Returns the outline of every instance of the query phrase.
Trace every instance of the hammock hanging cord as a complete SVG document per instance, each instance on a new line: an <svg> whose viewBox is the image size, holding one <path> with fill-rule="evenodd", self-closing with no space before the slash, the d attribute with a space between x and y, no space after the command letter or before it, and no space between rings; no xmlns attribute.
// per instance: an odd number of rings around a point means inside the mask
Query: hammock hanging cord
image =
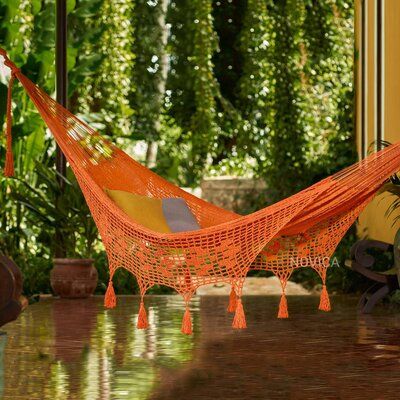
<svg viewBox="0 0 400 400"><path fill-rule="evenodd" d="M11 133L12 125L12 90L16 74L20 71L9 59L7 53L2 49L0 49L0 54L4 59L4 65L10 68L11 73L8 86L7 97L6 120L6 160L4 170L4 175L7 177L13 177L15 173L14 168L14 159L12 149L12 131Z"/></svg>

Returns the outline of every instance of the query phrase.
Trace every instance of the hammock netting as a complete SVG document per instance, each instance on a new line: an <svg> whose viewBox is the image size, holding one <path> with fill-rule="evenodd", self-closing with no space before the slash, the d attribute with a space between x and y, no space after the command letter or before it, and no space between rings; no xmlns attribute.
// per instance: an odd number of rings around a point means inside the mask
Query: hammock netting
<svg viewBox="0 0 400 400"><path fill-rule="evenodd" d="M249 270L269 270L279 278L282 288L278 318L288 317L285 289L287 281L296 268L310 267L318 273L323 283L319 310L330 311L330 304L325 282L329 261L341 239L363 209L390 176L400 169L400 143L388 147L292 196L249 215L242 216L218 207L192 195L165 180L137 162L59 104L25 76L7 57L6 52L0 51L11 71L7 106L7 151L5 175L13 176L11 136L11 89L14 78L19 80L63 151L79 183L99 231L108 256L110 277L104 305L111 308L117 304L112 282L113 276L118 268L124 268L135 276L139 285L141 298L137 326L145 329L148 325L144 301L145 292L154 285L164 285L172 288L183 297L186 307L182 323L182 332L188 334L193 332L189 307L190 300L200 286L224 282L232 286L227 310L234 313L232 327L245 329L246 323L241 297L244 282ZM200 225L201 230L178 233L158 233L136 223L124 214L108 196L104 189L122 190L140 195L159 198L176 197L184 198Z"/></svg>

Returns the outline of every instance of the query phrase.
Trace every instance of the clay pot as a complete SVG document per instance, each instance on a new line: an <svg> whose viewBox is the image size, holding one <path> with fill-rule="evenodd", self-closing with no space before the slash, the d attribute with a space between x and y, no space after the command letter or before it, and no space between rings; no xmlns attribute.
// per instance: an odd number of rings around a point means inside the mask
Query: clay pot
<svg viewBox="0 0 400 400"><path fill-rule="evenodd" d="M94 267L92 259L54 259L54 266L50 274L51 285L54 293L62 298L86 298L92 295L97 285L98 275L96 268Z"/></svg>

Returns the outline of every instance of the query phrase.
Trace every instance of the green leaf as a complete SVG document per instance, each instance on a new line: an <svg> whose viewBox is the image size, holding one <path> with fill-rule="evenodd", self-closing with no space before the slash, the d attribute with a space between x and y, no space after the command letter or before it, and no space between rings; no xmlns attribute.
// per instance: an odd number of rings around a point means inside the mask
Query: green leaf
<svg viewBox="0 0 400 400"><path fill-rule="evenodd" d="M79 49L71 46L69 46L67 50L67 70L69 71L73 70L76 64L76 60L78 53Z"/></svg>
<svg viewBox="0 0 400 400"><path fill-rule="evenodd" d="M31 0L31 6L32 14L35 15L39 13L41 9L42 3L42 1L40 0Z"/></svg>
<svg viewBox="0 0 400 400"><path fill-rule="evenodd" d="M67 0L67 12L68 14L72 12L75 9L76 5L76 0Z"/></svg>

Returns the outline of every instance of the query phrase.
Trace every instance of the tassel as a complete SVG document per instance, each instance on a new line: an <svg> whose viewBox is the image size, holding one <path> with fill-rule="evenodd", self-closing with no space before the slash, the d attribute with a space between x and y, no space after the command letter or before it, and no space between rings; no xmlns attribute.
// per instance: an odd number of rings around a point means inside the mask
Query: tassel
<svg viewBox="0 0 400 400"><path fill-rule="evenodd" d="M330 301L327 289L325 284L324 284L320 295L320 299L319 310L326 311L330 311L331 309Z"/></svg>
<svg viewBox="0 0 400 400"><path fill-rule="evenodd" d="M137 328L140 329L147 329L149 326L147 318L147 315L143 300L141 300L140 304L138 317L137 324Z"/></svg>
<svg viewBox="0 0 400 400"><path fill-rule="evenodd" d="M232 286L231 291L229 297L229 302L228 306L227 311L231 313L235 312L237 304L237 296L235 291L233 287Z"/></svg>
<svg viewBox="0 0 400 400"><path fill-rule="evenodd" d="M232 323L232 327L235 329L243 329L247 328L246 319L245 320L245 315L242 303L241 298L237 298L236 304L236 308L234 318Z"/></svg>
<svg viewBox="0 0 400 400"><path fill-rule="evenodd" d="M192 334L192 322L189 308L187 306L186 308L182 322L181 331L183 334L190 335Z"/></svg>
<svg viewBox="0 0 400 400"><path fill-rule="evenodd" d="M110 280L109 283L105 296L104 301L104 306L107 308L114 308L116 305L116 298L112 282L112 280Z"/></svg>
<svg viewBox="0 0 400 400"><path fill-rule="evenodd" d="M11 134L12 116L12 88L15 76L12 72L10 79L8 89L7 101L6 122L6 161L4 171L4 176L9 177L13 177L15 173L14 168L14 161L12 149L12 138Z"/></svg>
<svg viewBox="0 0 400 400"><path fill-rule="evenodd" d="M285 293L283 292L281 296L279 307L279 309L277 317L280 318L287 318L289 317L288 310L287 301Z"/></svg>

